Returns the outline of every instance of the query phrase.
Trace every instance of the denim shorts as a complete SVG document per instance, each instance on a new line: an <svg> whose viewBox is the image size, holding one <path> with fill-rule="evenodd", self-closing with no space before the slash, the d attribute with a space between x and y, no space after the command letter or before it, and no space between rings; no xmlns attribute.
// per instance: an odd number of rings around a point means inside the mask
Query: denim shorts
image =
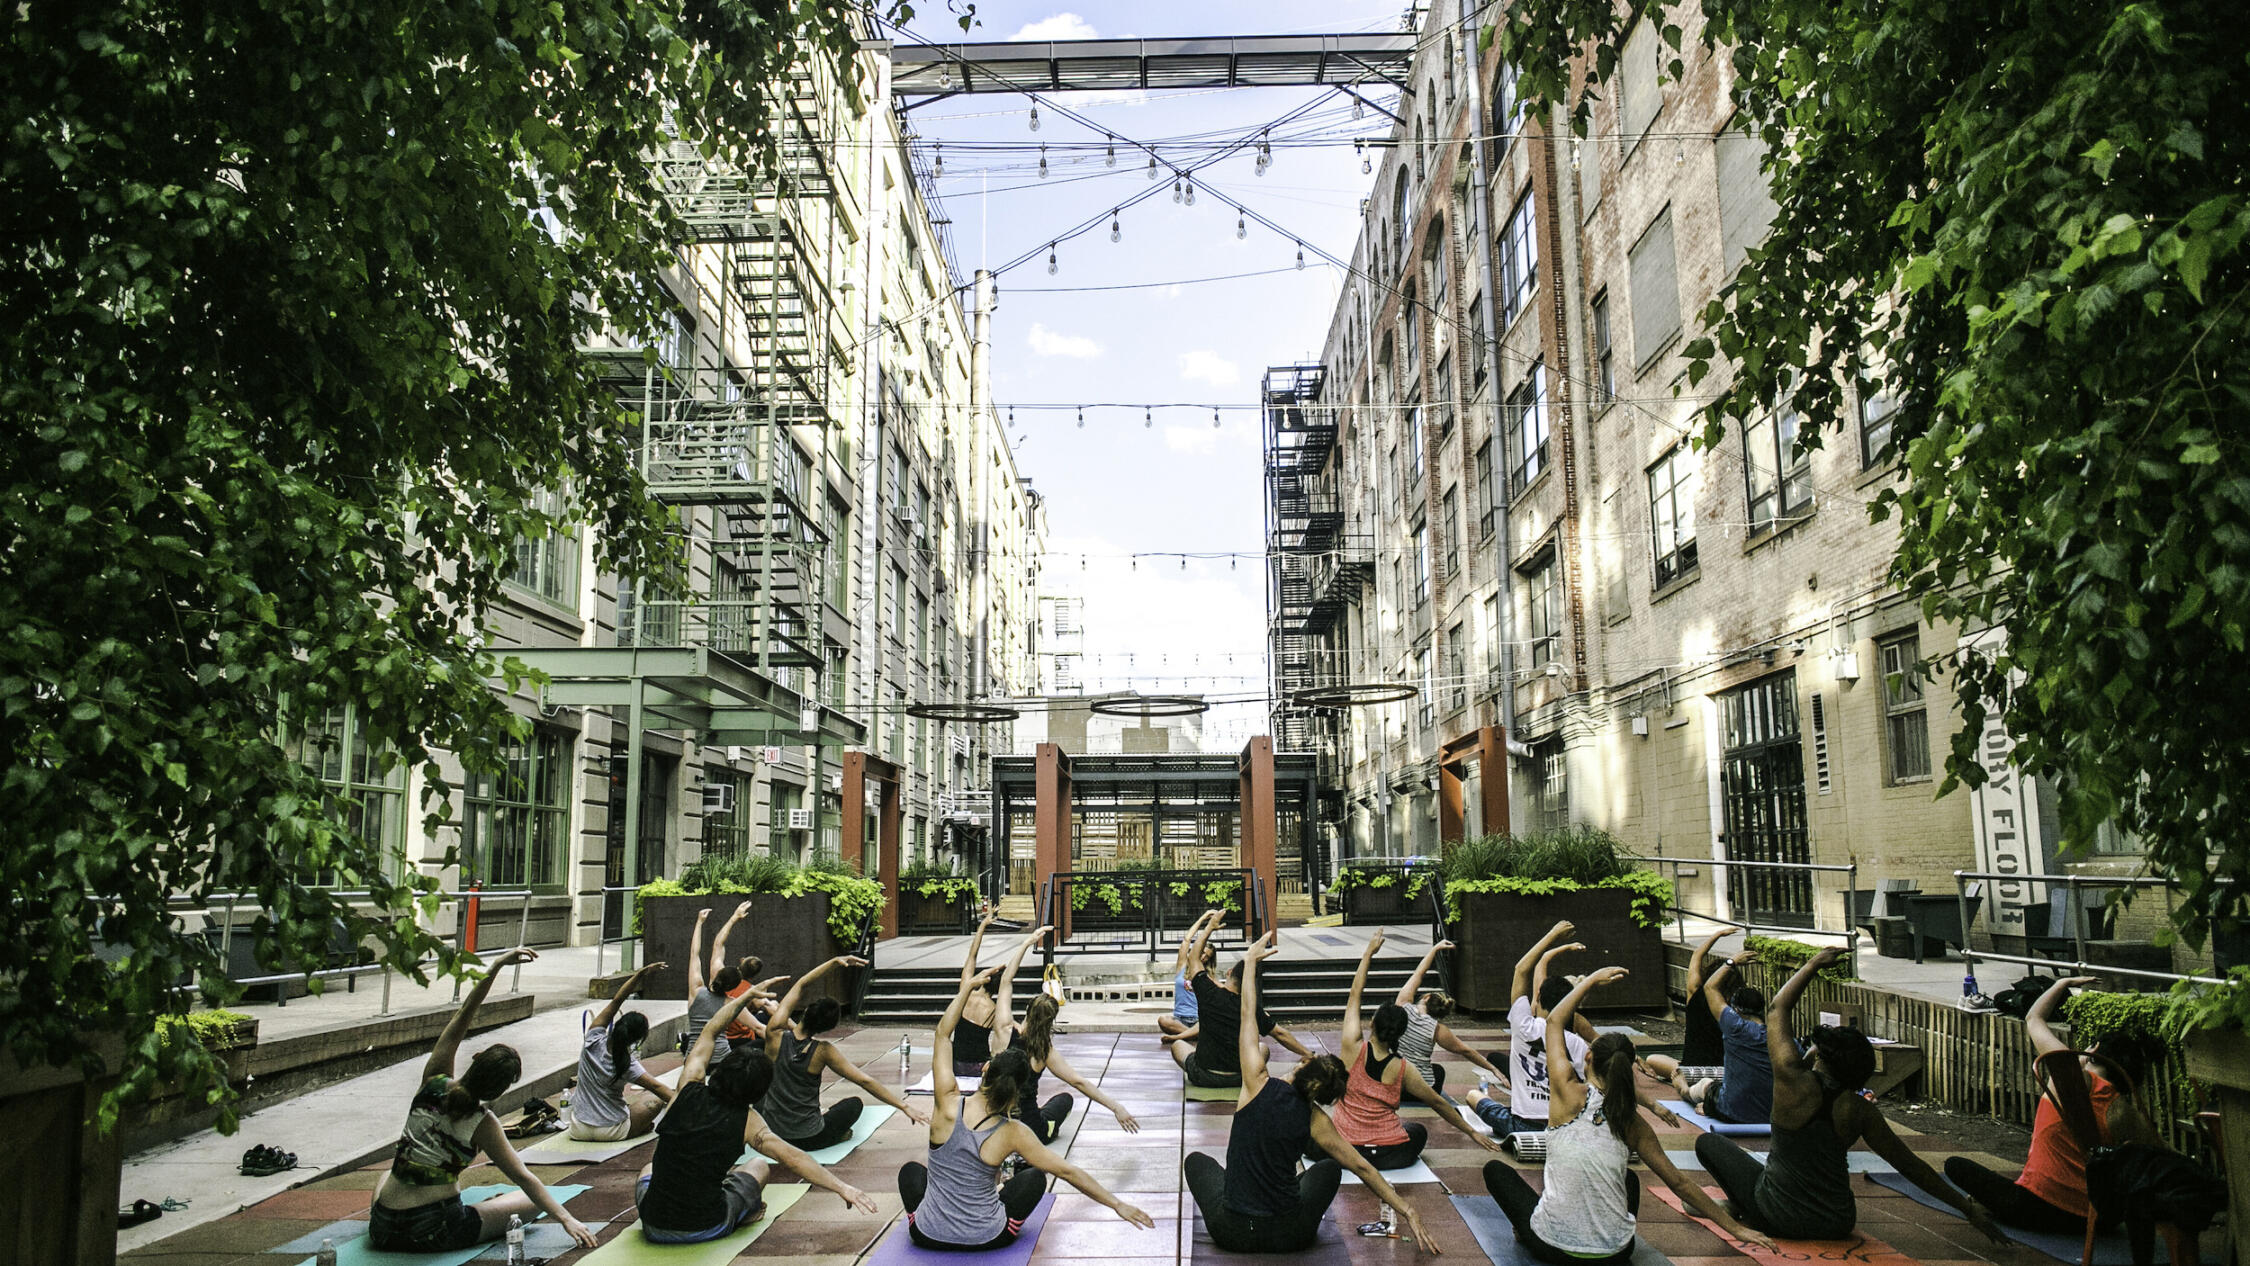
<svg viewBox="0 0 2250 1266"><path fill-rule="evenodd" d="M475 1209L464 1205L457 1193L443 1200L407 1209L395 1209L376 1203L371 1209L368 1235L370 1246L378 1251L428 1253L453 1251L474 1246L483 1241L482 1219Z"/></svg>
<svg viewBox="0 0 2250 1266"><path fill-rule="evenodd" d="M762 1207L760 1182L749 1172L740 1169L728 1172L719 1184L726 1204L726 1219L715 1226L695 1231L681 1231L651 1226L644 1218L640 1224L642 1235L652 1244L685 1244L705 1242L722 1238L752 1220ZM637 1180L634 1190L635 1209L641 1206L651 1181L651 1177L643 1176Z"/></svg>

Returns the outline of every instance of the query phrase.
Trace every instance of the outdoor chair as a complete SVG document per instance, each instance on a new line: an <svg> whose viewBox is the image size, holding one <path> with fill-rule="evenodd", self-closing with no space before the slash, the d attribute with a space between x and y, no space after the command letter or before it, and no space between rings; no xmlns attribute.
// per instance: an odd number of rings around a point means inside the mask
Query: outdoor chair
<svg viewBox="0 0 2250 1266"><path fill-rule="evenodd" d="M1917 892L1910 880L1896 879L1881 879L1876 888L1856 890L1853 894L1852 926L1876 936L1877 930L1874 920L1879 917L1891 917L1903 914L1904 898Z"/></svg>
<svg viewBox="0 0 2250 1266"><path fill-rule="evenodd" d="M1905 896L1904 916L1913 935L1913 959L1917 964L1924 961L1927 941L1938 941L1941 958L1948 946L1968 947L1968 928L1963 921L1965 912L1968 924L1972 924L1981 906L1983 884L1979 882L1968 886L1964 898L1952 893L1915 893Z"/></svg>
<svg viewBox="0 0 2250 1266"><path fill-rule="evenodd" d="M2078 941L2074 934L2073 919L2085 922L2085 941L2107 940L2111 935L2117 908L2114 894L2097 898L2080 897L2077 912L2073 912L2066 897L2025 906L2025 936L2028 955L2068 962L2076 958Z"/></svg>

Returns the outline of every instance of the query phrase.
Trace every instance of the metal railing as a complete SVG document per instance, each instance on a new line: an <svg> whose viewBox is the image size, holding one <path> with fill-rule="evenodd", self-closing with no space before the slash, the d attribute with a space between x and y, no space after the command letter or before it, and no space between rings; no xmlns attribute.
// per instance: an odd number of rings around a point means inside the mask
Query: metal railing
<svg viewBox="0 0 2250 1266"><path fill-rule="evenodd" d="M1238 882L1244 943L1256 940L1270 927L1271 915L1261 876L1253 869L1196 868L1168 870L1054 872L1041 884L1037 904L1039 924L1069 928L1067 935L1049 937L1043 951L1044 964L1052 965L1056 953L1146 951L1152 963L1166 944L1166 933L1186 931L1194 917L1183 917L1190 908L1201 915L1206 884ZM1070 944L1081 935L1106 938L1095 944ZM1189 887L1187 894L1174 893L1174 887Z"/></svg>
<svg viewBox="0 0 2250 1266"><path fill-rule="evenodd" d="M630 894L639 892L639 885L608 885L600 889L602 904L597 916L596 958L594 976L598 979L605 974L607 947L612 944L625 945L640 942L641 935L634 927L634 908L630 897L620 897L621 908L617 935L611 935L607 928L609 894ZM621 967L630 962L634 956L627 953L622 947L618 953Z"/></svg>
<svg viewBox="0 0 2250 1266"><path fill-rule="evenodd" d="M1990 872L1954 871L1953 875L1963 934L1962 960L1971 975L1977 960L1986 960L2057 969L2068 968L2073 975L2094 974L2171 982L2189 981L2202 984L2226 984L2224 978L2088 962L2086 950L2088 921L2078 895L2082 887L2134 890L2155 887L2172 893L2181 887L2176 880L2165 878L2110 876L2000 874ZM2034 883L2066 890L2073 947L2073 961L2067 963L2051 958L1976 951L1968 945L1971 905L1967 889L1971 883ZM2232 881L2221 878L2214 882L2225 884Z"/></svg>
<svg viewBox="0 0 2250 1266"><path fill-rule="evenodd" d="M1746 933L1793 935L1809 932L1843 937L1851 974L1857 977L1858 937L1853 921L1861 889L1856 858L1845 864L1803 863L1713 859L1709 857L1670 857L1633 855L1623 860L1671 866L1675 897L1673 908L1675 924L1683 943L1686 939L1685 920L1689 913L1702 920L1732 926ZM1840 873L1846 876L1843 928L1839 931L1819 927L1817 904L1814 913L1814 924L1809 927L1777 924L1756 924L1717 914L1715 908L1711 911L1688 911L1678 898L1679 888L1677 868L1689 865L1714 869L1740 868L1813 873ZM1714 874L1712 889L1716 895L1723 876Z"/></svg>

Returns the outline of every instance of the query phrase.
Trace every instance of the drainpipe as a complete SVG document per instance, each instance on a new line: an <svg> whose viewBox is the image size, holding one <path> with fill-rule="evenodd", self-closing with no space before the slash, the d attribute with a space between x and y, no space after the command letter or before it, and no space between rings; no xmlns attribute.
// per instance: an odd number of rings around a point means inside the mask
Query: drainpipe
<svg viewBox="0 0 2250 1266"><path fill-rule="evenodd" d="M991 684L989 666L991 609L991 487L989 472L993 455L986 450L990 430L998 425L991 401L990 364L991 317L994 303L993 277L989 269L978 269L974 277L971 340L971 410L973 420L971 494L976 515L971 560L974 582L972 591L976 617L975 649L969 684L972 698L987 698Z"/></svg>
<svg viewBox="0 0 2250 1266"><path fill-rule="evenodd" d="M1501 468L1494 470L1495 553L1498 584L1498 627L1494 631L1500 642L1501 690L1499 695L1500 723L1506 736L1512 740L1516 731L1514 624L1510 485L1506 465L1506 425L1504 397L1500 389L1500 369L1492 258L1487 142L1472 141L1471 198L1477 235L1475 252L1480 280L1480 310L1484 332L1483 354L1491 400L1496 454ZM1477 135L1487 115L1481 53L1470 62L1467 89L1472 113L1471 136ZM1462 12L1459 21L1466 49L1478 49L1474 10ZM1480 777L1492 777L1494 771L1480 770Z"/></svg>

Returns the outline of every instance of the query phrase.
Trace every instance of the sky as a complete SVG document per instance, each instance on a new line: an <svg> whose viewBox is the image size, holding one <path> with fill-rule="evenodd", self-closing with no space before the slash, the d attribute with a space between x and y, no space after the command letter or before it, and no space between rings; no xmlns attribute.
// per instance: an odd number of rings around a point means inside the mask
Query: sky
<svg viewBox="0 0 2250 1266"><path fill-rule="evenodd" d="M992 351L993 400L1016 446L1019 469L1047 499L1050 548L1042 591L1084 597L1088 688L1233 697L1206 716L1206 750L1231 750L1267 728L1263 495L1258 385L1266 366L1317 360L1343 279L1318 253L1348 259L1370 182L1349 139L1387 136L1389 121L1371 110L1355 122L1347 97L1309 88L1055 96L1032 132L1027 99L998 93L954 96L910 113L919 149L944 158L938 194L964 271L1032 258L999 276ZM1270 3L1030 4L980 1L972 41L1396 31L1402 7L1354 0ZM1193 207L1172 201L1170 166L1197 166L1209 153L1169 138L1234 139L1308 106L1273 136L1320 134L1342 143L1278 147L1262 176L1250 148L1201 171ZM911 33L933 43L964 39L941 4L926 4ZM1102 150L1050 149L1043 180L1036 145L1106 144L1105 133L1119 138L1114 169ZM1160 185L1158 195L1118 213L1115 244L1105 212ZM1154 187L1146 176L1150 153L1132 142L1154 143L1161 170ZM1098 226L1073 240L1055 240L1096 215ZM1236 213L1239 206L1287 230L1285 236ZM995 141L1023 148L976 150Z"/></svg>

